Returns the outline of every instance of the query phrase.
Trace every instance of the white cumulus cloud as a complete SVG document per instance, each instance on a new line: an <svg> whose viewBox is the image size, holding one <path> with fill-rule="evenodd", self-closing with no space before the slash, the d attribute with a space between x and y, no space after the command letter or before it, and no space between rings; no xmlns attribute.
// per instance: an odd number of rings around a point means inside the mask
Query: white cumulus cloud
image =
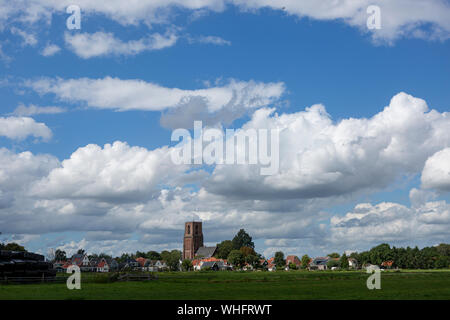
<svg viewBox="0 0 450 320"><path fill-rule="evenodd" d="M421 241L434 242L448 241L448 230L450 223L450 205L444 201L435 201L433 202L426 202L416 207L409 207L397 203L385 202L374 205L369 203L359 204L350 212L343 216L333 216L330 221L331 223L327 241L337 246L345 244L356 246L362 248L382 242L404 243L411 244L412 239L416 242Z"/></svg>
<svg viewBox="0 0 450 320"><path fill-rule="evenodd" d="M41 54L46 57L52 56L59 52L61 49L58 45L54 44L48 44L42 49Z"/></svg>
<svg viewBox="0 0 450 320"><path fill-rule="evenodd" d="M205 186L211 192L229 196L260 199L271 198L307 198L336 196L369 189L373 190L385 187L402 177L419 173L428 157L450 144L450 119L447 113L440 113L434 110L429 110L425 101L404 93L399 93L392 98L389 105L381 112L370 118L348 118L335 123L322 105L315 105L301 112L289 114L273 115L274 109L258 109L248 123L244 124L243 129L279 129L280 142L279 149L279 173L261 177L258 165L249 166L237 165L217 165Z"/></svg>
<svg viewBox="0 0 450 320"><path fill-rule="evenodd" d="M45 107L38 106L31 104L27 106L23 104L19 104L17 108L14 110L12 114L18 116L30 116L42 114L57 114L62 113L66 111L66 109L60 107L52 106L43 106Z"/></svg>
<svg viewBox="0 0 450 320"><path fill-rule="evenodd" d="M204 120L208 123L229 122L239 117L249 110L269 105L279 100L285 91L285 86L283 82L267 83L252 81L240 81L232 80L222 86L208 87L203 89L191 90L164 87L154 83L131 79L125 80L117 78L106 77L101 79L80 78L78 79L44 78L33 81L27 81L26 85L41 94L52 93L60 100L72 103L83 103L92 108L110 109L120 111L135 110L158 111L168 111L163 116L161 122L164 126L173 128L193 126L193 120Z"/></svg>
<svg viewBox="0 0 450 320"><path fill-rule="evenodd" d="M171 179L178 174L182 173L186 168L181 165L177 166L172 163L169 148L165 147L153 150L149 150L139 147L131 147L126 143L118 141L112 144L106 144L103 148L93 144L80 148L73 153L70 158L62 161L60 168L55 168L44 178L33 187L32 193L41 197L56 198L70 198L101 199L105 201L118 202L151 197L160 183L169 184Z"/></svg>
<svg viewBox="0 0 450 320"><path fill-rule="evenodd" d="M436 201L438 194L431 190L410 190L411 206L394 202L362 203L346 214L327 213L329 208L355 201L357 197L370 195L374 190L382 190L405 177L417 177L429 159L438 158L438 164L444 164L439 152L447 149L450 143L450 127L448 114L429 109L425 101L403 93L393 96L388 106L370 118L352 118L334 121L322 105L312 106L304 111L288 114L275 114L269 109L259 109L242 128L275 128L280 130L280 172L272 176L261 176L256 165L217 166L212 172L190 170L196 168L172 165L170 154L172 148L164 147L153 150L117 142L103 146L89 145L76 149L70 157L60 162L52 156L14 153L5 149L0 152L0 219L5 234L42 234L50 232L81 232L92 250L128 250L138 243L143 246L166 246L181 243L184 222L195 218L204 221L205 241L213 243L232 237L243 226L257 240L266 238L266 255L278 249L297 254L335 250L366 249L385 240L395 245L430 244L448 241L449 205L446 201Z"/></svg>
<svg viewBox="0 0 450 320"><path fill-rule="evenodd" d="M66 44L75 54L84 59L101 56L114 55L135 55L145 51L160 50L175 45L179 37L173 33L162 34L156 33L150 35L144 38L137 40L123 41L115 37L112 33L96 32L91 34L87 33L81 33L71 34L67 32L64 37Z"/></svg>
<svg viewBox="0 0 450 320"><path fill-rule="evenodd" d="M216 36L202 36L192 37L190 36L187 38L189 43L195 43L212 44L222 46L229 46L232 44L231 41L223 39L223 38Z"/></svg>
<svg viewBox="0 0 450 320"><path fill-rule="evenodd" d="M208 11L222 12L231 6L252 12L268 8L301 18L306 18L325 21L341 21L366 33L370 32L374 39L391 42L401 37L412 37L428 39L448 39L450 32L450 7L447 1L443 0L351 0L324 0L320 1L312 0L192 0L137 0L124 2L120 0L100 1L78 0L77 4L82 10L83 14L101 14L123 25L136 25L143 23L149 25L167 23L174 20L177 9L189 10L195 13ZM50 24L53 13L65 13L65 9L74 2L70 0L24 0L11 2L6 0L1 0L0 26L4 27L13 20L30 25L42 19ZM381 10L381 29L368 30L366 24L369 16L366 10L371 5L377 5Z"/></svg>
<svg viewBox="0 0 450 320"><path fill-rule="evenodd" d="M0 117L0 136L4 136L11 139L18 140L23 140L29 136L33 136L37 138L42 138L45 142L45 140L49 140L52 136L52 131L43 123L37 123L34 119L27 117Z"/></svg>
<svg viewBox="0 0 450 320"><path fill-rule="evenodd" d="M435 189L446 192L450 191L450 148L446 148L431 156L426 162L421 176L422 186L429 189Z"/></svg>

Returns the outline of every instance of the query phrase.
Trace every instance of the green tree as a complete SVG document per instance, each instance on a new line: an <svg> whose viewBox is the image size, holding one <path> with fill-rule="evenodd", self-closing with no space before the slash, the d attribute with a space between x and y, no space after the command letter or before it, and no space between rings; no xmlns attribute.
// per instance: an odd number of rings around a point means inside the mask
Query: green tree
<svg viewBox="0 0 450 320"><path fill-rule="evenodd" d="M98 255L99 259L103 259L101 258L108 260L112 260L112 256L105 253L101 253Z"/></svg>
<svg viewBox="0 0 450 320"><path fill-rule="evenodd" d="M339 258L340 257L339 253L333 252L335 253L331 253L326 256L329 256L331 258Z"/></svg>
<svg viewBox="0 0 450 320"><path fill-rule="evenodd" d="M140 258L139 257L148 259L147 254L145 252L137 251L136 250L136 255L135 253L136 257Z"/></svg>
<svg viewBox="0 0 450 320"><path fill-rule="evenodd" d="M147 251L147 255L146 253L148 259L153 260L161 260L161 256L158 252L154 251L149 251L148 253Z"/></svg>
<svg viewBox="0 0 450 320"><path fill-rule="evenodd" d="M286 262L284 257L284 253L280 251L279 251L275 253L274 260L275 266L276 264L277 269L281 269L285 267L286 266Z"/></svg>
<svg viewBox="0 0 450 320"><path fill-rule="evenodd" d="M338 267L337 268L341 265L340 264L338 260L334 260L332 259L328 261L327 264L327 268L330 269L334 267Z"/></svg>
<svg viewBox="0 0 450 320"><path fill-rule="evenodd" d="M188 271L192 270L193 266L191 261L188 259L186 259L182 261L182 266L183 270Z"/></svg>
<svg viewBox="0 0 450 320"><path fill-rule="evenodd" d="M216 257L222 259L227 259L228 256L233 249L233 244L231 240L225 240L223 241L217 245L217 250Z"/></svg>
<svg viewBox="0 0 450 320"><path fill-rule="evenodd" d="M435 268L442 269L442 268L446 268L450 267L450 258L446 256L439 256L436 261L435 264Z"/></svg>
<svg viewBox="0 0 450 320"><path fill-rule="evenodd" d="M288 263L290 264L288 265L290 270L297 270L297 265L291 262L292 263Z"/></svg>
<svg viewBox="0 0 450 320"><path fill-rule="evenodd" d="M175 271L177 271L179 268L179 262L181 258L181 251L177 250L172 250L169 254L167 258L166 262L170 270Z"/></svg>
<svg viewBox="0 0 450 320"><path fill-rule="evenodd" d="M250 254L244 257L245 262L254 267L255 268L259 268L259 260L258 256L257 256L253 254Z"/></svg>
<svg viewBox="0 0 450 320"><path fill-rule="evenodd" d="M340 268L346 270L349 268L349 262L346 254L344 253L340 259Z"/></svg>
<svg viewBox="0 0 450 320"><path fill-rule="evenodd" d="M13 243L9 243L5 245L3 250L18 251L26 252L27 250L22 246L16 243L12 242Z"/></svg>
<svg viewBox="0 0 450 320"><path fill-rule="evenodd" d="M232 250L227 258L228 262L232 264L235 267L239 268L243 266L245 261L244 258L243 254L238 250Z"/></svg>
<svg viewBox="0 0 450 320"><path fill-rule="evenodd" d="M166 250L165 250L161 252L160 255L162 260L167 261L170 257L170 252Z"/></svg>
<svg viewBox="0 0 450 320"><path fill-rule="evenodd" d="M245 257L251 255L255 255L256 257L256 253L253 248L244 246L239 249L242 253L244 256Z"/></svg>
<svg viewBox="0 0 450 320"><path fill-rule="evenodd" d="M359 256L358 252L352 252L349 257L354 259L357 260L358 260Z"/></svg>
<svg viewBox="0 0 450 320"><path fill-rule="evenodd" d="M132 257L131 255L127 253L123 253L118 259L118 262L122 263L127 261L133 258Z"/></svg>
<svg viewBox="0 0 450 320"><path fill-rule="evenodd" d="M78 249L77 254L79 254L84 255L85 254L85 250L83 249Z"/></svg>
<svg viewBox="0 0 450 320"><path fill-rule="evenodd" d="M55 252L55 261L65 261L67 259L66 254L66 252L62 250L58 249Z"/></svg>
<svg viewBox="0 0 450 320"><path fill-rule="evenodd" d="M389 244L384 243L372 248L369 252L370 263L378 265L382 265L380 264L385 261L392 260L393 254L392 256L392 251L389 245Z"/></svg>
<svg viewBox="0 0 450 320"><path fill-rule="evenodd" d="M437 246L436 245L436 249L439 255L450 257L450 244L446 244L442 243Z"/></svg>
<svg viewBox="0 0 450 320"><path fill-rule="evenodd" d="M311 258L306 254L302 256L301 263L301 267L304 269L306 269L309 265Z"/></svg>
<svg viewBox="0 0 450 320"><path fill-rule="evenodd" d="M254 249L254 243L252 242L252 238L244 229L240 229L239 231L233 239L232 238L233 249L238 250L242 247L246 246Z"/></svg>

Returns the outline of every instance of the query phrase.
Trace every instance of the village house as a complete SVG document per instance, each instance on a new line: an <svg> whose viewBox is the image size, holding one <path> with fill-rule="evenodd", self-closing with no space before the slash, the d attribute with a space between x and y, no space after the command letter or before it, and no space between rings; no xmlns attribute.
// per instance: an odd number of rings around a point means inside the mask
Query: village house
<svg viewBox="0 0 450 320"><path fill-rule="evenodd" d="M97 268L96 272L109 272L110 270L109 266L106 260L107 259L102 258L101 260L100 258L100 263L99 261L96 267L98 267Z"/></svg>
<svg viewBox="0 0 450 320"><path fill-rule="evenodd" d="M152 272L162 271L168 269L168 267L165 261L161 260L150 260L149 266L148 267L148 271L154 271Z"/></svg>
<svg viewBox="0 0 450 320"><path fill-rule="evenodd" d="M116 260L112 259L107 259L103 258L99 259L91 259L85 254L75 254L69 259L65 261L57 261L52 265L57 272L61 272L65 273L68 267L72 265L78 266L82 272L105 272L116 271L118 268L118 264Z"/></svg>
<svg viewBox="0 0 450 320"><path fill-rule="evenodd" d="M327 264L330 260L332 258L328 257L319 257L312 259L312 260L309 265L309 270L327 270Z"/></svg>
<svg viewBox="0 0 450 320"><path fill-rule="evenodd" d="M259 262L263 269L267 269L267 267L268 263L266 259L260 259Z"/></svg>
<svg viewBox="0 0 450 320"><path fill-rule="evenodd" d="M273 257L267 260L267 270L271 272L274 271L276 271L276 266L274 262L275 257Z"/></svg>
<svg viewBox="0 0 450 320"><path fill-rule="evenodd" d="M385 268L390 269L393 267L394 261L390 260L389 261L385 261L381 263L381 267Z"/></svg>
<svg viewBox="0 0 450 320"><path fill-rule="evenodd" d="M253 271L254 269L254 268L251 264L247 263L245 263L245 264L242 269L242 270L247 271Z"/></svg>
<svg viewBox="0 0 450 320"><path fill-rule="evenodd" d="M376 269L380 267L378 265L370 264L372 263L367 263L363 265L362 268L366 270L369 269Z"/></svg>
<svg viewBox="0 0 450 320"><path fill-rule="evenodd" d="M64 266L66 263L66 261L57 261L53 263L53 269L54 269L58 272L66 272L66 268L64 268Z"/></svg>
<svg viewBox="0 0 450 320"><path fill-rule="evenodd" d="M167 269L168 269L168 267L165 261L161 260L152 260L140 257L136 259L136 261L139 265L139 267L140 271L147 272L154 272L163 271Z"/></svg>
<svg viewBox="0 0 450 320"><path fill-rule="evenodd" d="M217 250L217 248L216 246L212 247L208 247L202 246L201 248L200 246L196 252L195 257L204 258L209 258L213 257Z"/></svg>
<svg viewBox="0 0 450 320"><path fill-rule="evenodd" d="M302 267L301 266L301 262L299 258L297 256L293 255L288 255L286 259L286 270L289 270L289 264L293 264L298 268Z"/></svg>
<svg viewBox="0 0 450 320"><path fill-rule="evenodd" d="M72 265L76 265L81 268L79 269L82 271L89 271L90 269L90 261L87 255L88 254L75 254L71 257L70 262Z"/></svg>
<svg viewBox="0 0 450 320"><path fill-rule="evenodd" d="M110 272L115 272L119 270L119 264L116 259L106 259L106 261L109 267Z"/></svg>
<svg viewBox="0 0 450 320"><path fill-rule="evenodd" d="M137 260L129 258L131 259L128 259L124 262L120 263L119 268L120 270L124 271L126 270L139 271L141 270L141 266Z"/></svg>
<svg viewBox="0 0 450 320"><path fill-rule="evenodd" d="M349 266L349 268L357 269L358 265L357 260L353 258L349 258L348 260Z"/></svg>
<svg viewBox="0 0 450 320"><path fill-rule="evenodd" d="M230 266L225 259L219 259L214 257L211 257L207 258L202 258L194 259L192 262L194 271L198 271L203 270L207 268L210 268L214 270L226 270L231 268L231 264Z"/></svg>

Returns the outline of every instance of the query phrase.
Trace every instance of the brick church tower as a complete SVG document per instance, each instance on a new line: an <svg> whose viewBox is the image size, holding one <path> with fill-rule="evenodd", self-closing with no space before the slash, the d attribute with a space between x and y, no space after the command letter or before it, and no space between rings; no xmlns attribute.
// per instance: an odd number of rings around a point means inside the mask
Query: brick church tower
<svg viewBox="0 0 450 320"><path fill-rule="evenodd" d="M185 227L183 247L183 259L193 259L199 247L203 247L203 239L202 226L202 222L197 222L191 221L193 222L186 222Z"/></svg>

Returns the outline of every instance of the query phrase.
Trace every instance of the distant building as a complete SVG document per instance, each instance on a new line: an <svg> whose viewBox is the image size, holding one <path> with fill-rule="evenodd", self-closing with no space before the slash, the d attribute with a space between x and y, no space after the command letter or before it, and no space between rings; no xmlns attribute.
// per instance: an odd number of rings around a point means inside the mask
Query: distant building
<svg viewBox="0 0 450 320"><path fill-rule="evenodd" d="M367 270L370 269L368 270L373 269L379 269L379 267L380 266L369 263L367 263L363 265L362 268Z"/></svg>
<svg viewBox="0 0 450 320"><path fill-rule="evenodd" d="M194 221L185 223L185 228L183 246L183 250L182 259L189 259L191 260L197 257L200 258L209 258L213 257L216 252L217 248L216 246L211 247L207 247L203 245L202 222L197 222Z"/></svg>
<svg viewBox="0 0 450 320"><path fill-rule="evenodd" d="M106 259L104 258L103 257L97 265L96 268L97 273L98 272L108 272L110 271L110 267Z"/></svg>
<svg viewBox="0 0 450 320"><path fill-rule="evenodd" d="M72 265L76 265L81 268L89 268L90 262L89 258L88 258L87 254L75 254L71 257L70 261Z"/></svg>
<svg viewBox="0 0 450 320"><path fill-rule="evenodd" d="M198 249L203 246L202 222L197 222L194 221L185 223L185 228L183 246L183 250L182 259L193 259Z"/></svg>
<svg viewBox="0 0 450 320"><path fill-rule="evenodd" d="M318 257L316 258L315 258L310 262L309 267L310 270L327 270L327 264L330 260L330 257Z"/></svg>
<svg viewBox="0 0 450 320"><path fill-rule="evenodd" d="M168 267L165 261L161 260L153 260L147 259L144 264L143 268L142 269L143 271L147 271L156 272L166 270Z"/></svg>
<svg viewBox="0 0 450 320"><path fill-rule="evenodd" d="M216 252L217 248L216 246L212 247L205 247L203 246L199 248L198 249L195 254L195 257L201 257L208 258L213 257Z"/></svg>
<svg viewBox="0 0 450 320"><path fill-rule="evenodd" d="M388 261L386 261L382 262L381 267L388 268L388 269L392 268L392 267L394 263L394 261L390 260Z"/></svg>
<svg viewBox="0 0 450 320"><path fill-rule="evenodd" d="M193 267L195 271L203 270L207 268L209 268L213 270L224 270L231 269L231 267L227 262L227 261L228 260L211 257L212 258L203 258L195 259L192 261Z"/></svg>
<svg viewBox="0 0 450 320"><path fill-rule="evenodd" d="M267 270L273 272L271 271L276 271L276 269L275 258L273 257L267 260Z"/></svg>
<svg viewBox="0 0 450 320"><path fill-rule="evenodd" d="M106 259L106 263L108 264L110 272L111 271L118 271L119 269L119 264L116 259L109 258L111 259Z"/></svg>
<svg viewBox="0 0 450 320"><path fill-rule="evenodd" d="M348 260L349 264L349 267L354 269L358 269L356 268L358 267L357 260L353 258L349 258Z"/></svg>
<svg viewBox="0 0 450 320"><path fill-rule="evenodd" d="M267 269L268 263L266 259L260 259L259 262L263 269Z"/></svg>
<svg viewBox="0 0 450 320"><path fill-rule="evenodd" d="M293 255L288 255L286 258L286 265L287 271L289 268L289 264L293 263L292 264L296 265L297 268L300 268L301 264L301 262L300 260L297 256Z"/></svg>

